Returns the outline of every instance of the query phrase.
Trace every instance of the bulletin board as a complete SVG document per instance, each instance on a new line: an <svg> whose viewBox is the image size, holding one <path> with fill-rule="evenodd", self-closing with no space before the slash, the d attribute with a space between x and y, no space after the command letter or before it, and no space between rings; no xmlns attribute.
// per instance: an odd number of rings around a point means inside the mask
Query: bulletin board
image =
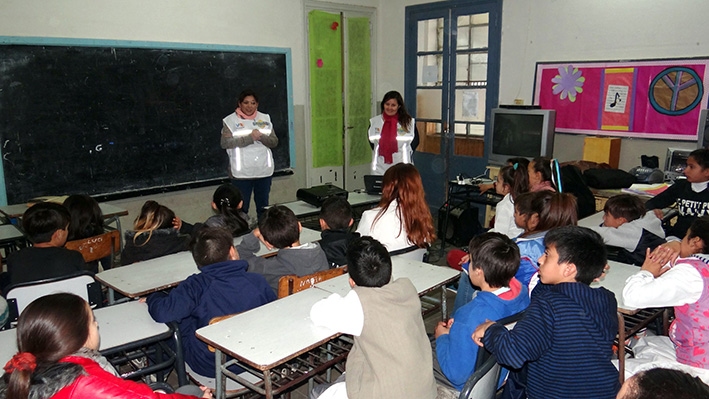
<svg viewBox="0 0 709 399"><path fill-rule="evenodd" d="M571 62L537 63L534 88L534 103L544 109L556 109L556 132L687 141L696 141L701 108L707 108L709 58L690 59L594 62Z"/></svg>

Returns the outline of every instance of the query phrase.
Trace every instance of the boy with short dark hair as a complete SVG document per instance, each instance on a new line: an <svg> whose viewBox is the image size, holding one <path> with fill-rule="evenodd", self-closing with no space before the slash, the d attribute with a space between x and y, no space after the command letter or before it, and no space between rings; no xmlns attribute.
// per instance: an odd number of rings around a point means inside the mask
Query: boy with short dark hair
<svg viewBox="0 0 709 399"><path fill-rule="evenodd" d="M251 234L247 234L237 248L240 257L249 263L249 272L258 273L265 277L274 292L278 293L278 283L280 278L285 275L291 275L304 276L329 269L329 264L325 254L318 243L300 244L300 233L302 226L290 209L284 206L277 205L267 208L259 222L259 228L255 229ZM255 255L260 247L259 240L268 248L279 248L278 254L267 258Z"/></svg>
<svg viewBox="0 0 709 399"><path fill-rule="evenodd" d="M647 248L653 249L665 242L665 233L662 227L661 220L656 217L652 211L646 211L645 204L638 196L630 194L621 194L609 198L604 207L603 225L591 228L600 234L606 245L619 248L615 251L611 251L610 259L624 263L640 265L644 262Z"/></svg>
<svg viewBox="0 0 709 399"><path fill-rule="evenodd" d="M436 389L431 366L432 360L429 341L426 335L422 317L420 301L416 289L408 278L401 278L391 282L392 265L390 256L383 245L371 237L366 236L354 240L348 248L347 255L351 290L344 298L336 294L318 302L312 307L310 315L315 325L326 327L338 332L354 335L354 345L348 357L346 366L347 372L324 392L316 390L311 397L321 393L329 398L346 397L350 399L379 398L436 398Z"/></svg>
<svg viewBox="0 0 709 399"><path fill-rule="evenodd" d="M179 323L185 360L195 372L206 377L215 378L215 354L209 351L206 344L196 338L195 331L207 325L212 318L246 311L275 300L275 295L263 277L257 274L247 272L248 262L239 259L233 244L233 238L230 231L224 228L212 227L201 227L193 236L190 245L193 257L201 273L191 275L168 294L161 292L149 295L146 300L150 314L155 321L163 323L175 321ZM238 373L244 370L234 370Z"/></svg>
<svg viewBox="0 0 709 399"><path fill-rule="evenodd" d="M346 199L336 196L327 199L322 205L320 215L321 239L320 244L332 268L347 265L346 254L347 246L351 241L360 236L358 232L350 232L349 229L353 222L353 214L352 207Z"/></svg>
<svg viewBox="0 0 709 399"><path fill-rule="evenodd" d="M494 354L500 364L516 369L526 366L528 371L526 391L529 398L615 398L619 388L618 372L611 362L613 342L618 331L617 313L617 303L613 293L603 288L592 288L588 285L595 279L600 277L606 264L606 248L599 234L589 229L575 226L568 226L553 229L545 236L545 252L539 260L539 272L540 282L532 293L531 302L524 316L511 331L504 326L490 322L483 323L474 331L473 340Z"/></svg>
<svg viewBox="0 0 709 399"><path fill-rule="evenodd" d="M15 284L71 275L86 269L85 262L80 252L63 248L68 236L68 228L71 218L67 209L62 205L50 202L43 202L31 206L24 214L22 220L22 227L25 233L34 245L9 254L7 258L7 281L3 291L8 287Z"/></svg>
<svg viewBox="0 0 709 399"><path fill-rule="evenodd" d="M691 152L688 158L686 167L683 172L686 179L677 180L667 189L645 203L648 210L653 210L659 219L663 218L662 209L676 203L679 213L675 224L667 228L666 235L681 238L685 236L687 230L695 219L709 213L709 149L701 148Z"/></svg>
<svg viewBox="0 0 709 399"><path fill-rule="evenodd" d="M530 304L527 289L514 277L519 267L520 255L517 245L506 236L499 233L486 233L475 237L470 241L469 248L470 257L468 275L472 285L481 288L472 301L457 310L449 322L439 322L435 330L436 339L434 365L434 375L440 384L460 391L475 370L478 348L470 338L476 327L487 320L497 320L514 315L524 310Z"/></svg>

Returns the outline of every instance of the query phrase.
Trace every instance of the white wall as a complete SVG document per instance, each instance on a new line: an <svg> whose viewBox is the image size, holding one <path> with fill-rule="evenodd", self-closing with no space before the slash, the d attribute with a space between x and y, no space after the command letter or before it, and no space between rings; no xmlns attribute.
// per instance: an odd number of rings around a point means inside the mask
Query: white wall
<svg viewBox="0 0 709 399"><path fill-rule="evenodd" d="M627 0L623 1L611 0L503 0L503 13L500 94L500 103L511 104L517 98L524 99L525 104L532 104L535 62L542 61L618 60L709 56L709 27L706 22L706 17L709 13L709 2L701 0ZM663 166L667 147L694 148L697 144L668 141L632 139L622 139L620 168L625 170L640 164L640 155L658 155ZM556 134L554 155L563 161L581 159L584 136L578 135Z"/></svg>
<svg viewBox="0 0 709 399"><path fill-rule="evenodd" d="M291 49L292 59L296 163L295 176L275 178L271 196L273 203L294 200L296 188L305 186L304 111L307 76L307 55L305 51L305 20L303 0L70 0L56 1L34 0L0 0L0 36L30 36L225 44L230 45L287 47ZM512 103L515 98L523 98L526 104L531 104L534 69L536 61L601 60L709 56L709 29L704 19L709 13L709 2L698 0L503 0L503 13L500 103ZM375 100L389 90L404 90L404 46L405 6L428 2L424 0L338 0L331 3L352 4L377 8L377 68ZM209 204L212 188L150 196L172 207L184 220L203 221L210 213ZM665 147L691 147L673 142L623 139L621 167L626 169L639 164L639 154L656 154L664 158ZM556 135L556 155L564 161L581 158L582 136ZM145 198L116 201L130 210L129 225Z"/></svg>

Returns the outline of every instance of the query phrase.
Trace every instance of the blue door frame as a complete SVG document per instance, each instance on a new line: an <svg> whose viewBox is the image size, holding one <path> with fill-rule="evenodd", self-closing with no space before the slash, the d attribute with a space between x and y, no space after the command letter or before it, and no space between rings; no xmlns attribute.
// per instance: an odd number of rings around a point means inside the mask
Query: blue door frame
<svg viewBox="0 0 709 399"><path fill-rule="evenodd" d="M455 119L455 108L449 104L455 104L455 85L445 85L452 78L455 82L456 70L456 62L450 62L455 59L450 56L450 43L457 43L457 16L484 13L489 13L488 61L486 103L485 112L486 118L484 143L485 149L485 157L458 156L454 155L454 128L449 129L448 134L441 134L441 152L437 154L418 152L414 153L414 162L422 177L428 205L433 210L438 209L446 200L446 182L462 173L471 176L482 174L485 170L490 143L489 121L491 109L498 106L501 36L502 0L453 0L406 7L405 32L405 101L410 112L416 118L417 102L417 53L418 21L439 18L444 18L443 57L442 118L450 127ZM449 166L446 171L446 158Z"/></svg>

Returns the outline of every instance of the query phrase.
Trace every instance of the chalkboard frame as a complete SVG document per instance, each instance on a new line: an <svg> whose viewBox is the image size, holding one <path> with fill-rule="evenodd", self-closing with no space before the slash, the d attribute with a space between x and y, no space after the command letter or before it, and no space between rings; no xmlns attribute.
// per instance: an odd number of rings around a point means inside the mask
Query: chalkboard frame
<svg viewBox="0 0 709 399"><path fill-rule="evenodd" d="M289 147L288 149L290 168L295 168L295 150L292 73L291 48L244 46L216 44L183 43L173 42L135 41L92 39L70 38L26 37L0 36L0 45L57 46L124 48L168 50L184 50L245 53L269 53L283 55L285 59L286 79ZM124 192L116 193L116 198L122 198L143 195L147 192L159 192L179 190L185 188L217 184L226 179L228 171L224 170L224 179L214 179L207 181L186 182L169 186L149 188L135 190L134 195ZM7 205L7 191L4 168L0 161L0 205ZM276 171L276 175L291 174L292 169ZM112 199L113 195L109 192L98 196L103 199ZM2 156L2 148L0 148L0 156Z"/></svg>

